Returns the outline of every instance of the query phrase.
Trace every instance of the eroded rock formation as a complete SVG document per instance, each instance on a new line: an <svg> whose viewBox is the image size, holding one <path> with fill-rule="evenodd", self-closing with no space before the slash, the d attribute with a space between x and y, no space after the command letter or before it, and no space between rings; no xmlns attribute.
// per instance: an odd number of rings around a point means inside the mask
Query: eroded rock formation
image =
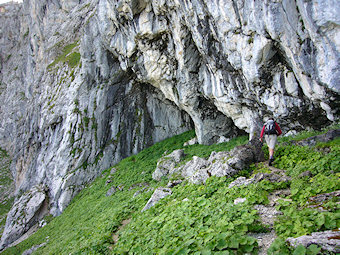
<svg viewBox="0 0 340 255"><path fill-rule="evenodd" d="M13 159L12 170L18 195L30 190L36 185L46 185L50 212L55 215L61 213L77 192L104 169L156 142L195 127L199 143L209 144L218 141L222 136L228 138L245 131L252 137L258 133L264 115L272 114L285 130L299 130L311 127L319 128L339 119L340 66L339 61L340 7L332 0L292 1L190 0L25 0L22 5L12 4L2 5L0 16L1 27L0 36L0 101L0 146L8 150Z"/></svg>

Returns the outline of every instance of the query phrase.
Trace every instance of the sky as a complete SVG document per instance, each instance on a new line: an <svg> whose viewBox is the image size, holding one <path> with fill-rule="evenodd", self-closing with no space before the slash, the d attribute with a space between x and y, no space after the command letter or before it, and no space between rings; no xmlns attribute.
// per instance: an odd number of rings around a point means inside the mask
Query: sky
<svg viewBox="0 0 340 255"><path fill-rule="evenodd" d="M0 4L7 3L7 2L11 2L12 0L0 0ZM22 0L13 0L15 2L22 2Z"/></svg>

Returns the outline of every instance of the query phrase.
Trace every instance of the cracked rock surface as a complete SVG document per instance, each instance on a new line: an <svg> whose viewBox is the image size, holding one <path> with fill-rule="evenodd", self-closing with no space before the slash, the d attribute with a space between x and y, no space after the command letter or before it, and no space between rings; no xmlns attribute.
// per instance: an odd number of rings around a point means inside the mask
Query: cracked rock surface
<svg viewBox="0 0 340 255"><path fill-rule="evenodd" d="M10 3L1 6L0 20L1 26L0 37L0 146L8 152L13 160L11 168L15 181L17 196L41 184L47 186L50 212L58 216L67 206L75 195L105 169L159 141L194 128L200 144L209 144L231 138L245 131L252 138L259 134L264 114L272 114L285 131L320 127L339 121L340 64L339 19L340 6L329 0L294 1L196 0L115 0L52 0L26 0L22 4ZM235 170L238 162L230 162ZM231 169L223 169L225 175ZM204 180L205 174L197 177Z"/></svg>

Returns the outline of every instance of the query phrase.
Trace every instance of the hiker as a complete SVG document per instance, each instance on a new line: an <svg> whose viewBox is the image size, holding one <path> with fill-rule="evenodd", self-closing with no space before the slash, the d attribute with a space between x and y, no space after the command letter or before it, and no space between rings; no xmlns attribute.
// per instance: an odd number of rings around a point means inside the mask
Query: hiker
<svg viewBox="0 0 340 255"><path fill-rule="evenodd" d="M267 146L268 146L269 154L269 166L271 166L273 161L274 161L274 151L275 145L277 141L277 136L278 136L282 134L282 132L279 126L274 120L273 118L269 118L265 124L264 125L262 129L260 137L260 141L263 142L263 136L265 133L265 138Z"/></svg>

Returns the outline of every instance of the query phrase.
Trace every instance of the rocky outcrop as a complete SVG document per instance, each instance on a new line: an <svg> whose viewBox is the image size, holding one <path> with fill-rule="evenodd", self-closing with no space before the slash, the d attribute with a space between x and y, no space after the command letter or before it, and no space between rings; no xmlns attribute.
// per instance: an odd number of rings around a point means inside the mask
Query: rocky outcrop
<svg viewBox="0 0 340 255"><path fill-rule="evenodd" d="M144 208L143 207L142 212L149 209L155 205L158 201L172 194L172 192L170 188L163 188L161 187L156 189L151 197L148 201Z"/></svg>
<svg viewBox="0 0 340 255"><path fill-rule="evenodd" d="M155 171L153 172L152 177L154 179L158 181L160 181L163 176L165 176L173 174L173 169L175 169L177 164L184 158L185 154L183 149L179 149L181 150L176 150L162 158L157 162L157 166Z"/></svg>
<svg viewBox="0 0 340 255"><path fill-rule="evenodd" d="M231 188L235 186L237 187L249 185L253 183L257 183L263 180L267 180L270 182L274 182L278 183L283 182L287 183L287 182L291 181L291 177L286 175L285 171L272 167L270 167L270 173L259 173L255 174L252 178L247 178L242 176L237 178L236 180L230 183L228 187Z"/></svg>
<svg viewBox="0 0 340 255"><path fill-rule="evenodd" d="M161 158L157 163L157 167L152 175L154 179L159 181L163 177L170 177L175 174L179 175L193 183L200 184L198 183L203 183L211 176L216 176L220 177L225 176L231 177L240 171L248 168L252 163L261 161L265 158L262 149L262 143L256 140L251 140L247 145L239 146L228 152L224 151L220 152L212 152L209 158L205 159L195 156L183 165L177 165L184 157L184 150L177 150Z"/></svg>
<svg viewBox="0 0 340 255"><path fill-rule="evenodd" d="M8 214L5 229L2 236L0 246L0 250L15 241L40 220L48 213L48 198L46 194L46 187L40 186L34 186L31 190L20 197L20 199L15 202L12 208Z"/></svg>
<svg viewBox="0 0 340 255"><path fill-rule="evenodd" d="M301 236L296 238L287 238L287 241L291 246L296 247L299 245L304 245L302 246L308 247L313 244L320 246L322 249L322 251L338 253L340 252L340 243L339 236L340 238L339 230L331 231L332 230L328 231L320 232L315 232L310 235Z"/></svg>
<svg viewBox="0 0 340 255"><path fill-rule="evenodd" d="M310 137L306 139L299 141L291 141L291 143L302 146L314 146L319 142L328 142L333 140L340 136L340 129L335 129L337 130L331 130L324 134L319 135Z"/></svg>
<svg viewBox="0 0 340 255"><path fill-rule="evenodd" d="M38 249L46 245L46 243L41 243L43 244L33 246L32 248L26 250L21 254L24 255L30 255Z"/></svg>
<svg viewBox="0 0 340 255"><path fill-rule="evenodd" d="M249 133L251 138L259 132L264 114L272 114L285 130L313 127L319 128L339 119L339 39L340 21L338 17L339 8L332 0L318 1L259 1L155 0L151 1L141 0L68 0L25 0L22 5L13 4L3 5L1 10L0 53L0 146L6 149L13 158L12 169L18 195L39 184L47 185L51 214L59 215L78 192L104 169L162 139L195 128L199 144L209 144L232 137L243 131Z"/></svg>

